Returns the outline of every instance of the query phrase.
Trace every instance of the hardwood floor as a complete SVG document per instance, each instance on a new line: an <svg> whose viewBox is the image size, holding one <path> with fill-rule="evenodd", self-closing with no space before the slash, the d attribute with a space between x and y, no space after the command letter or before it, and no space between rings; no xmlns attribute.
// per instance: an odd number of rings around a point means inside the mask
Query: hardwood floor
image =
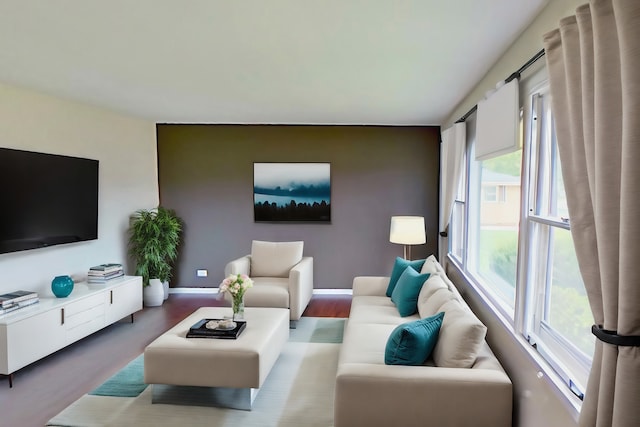
<svg viewBox="0 0 640 427"><path fill-rule="evenodd" d="M162 306L146 308L135 314L135 323L129 323L129 317L18 371L14 375L13 388L9 388L8 379L0 379L0 427L42 427L50 419L73 402L99 385L142 352L149 343L196 309L205 306L223 306L215 294L171 294ZM351 304L351 295L329 295L323 294L314 296L303 316L322 317L348 317Z"/></svg>

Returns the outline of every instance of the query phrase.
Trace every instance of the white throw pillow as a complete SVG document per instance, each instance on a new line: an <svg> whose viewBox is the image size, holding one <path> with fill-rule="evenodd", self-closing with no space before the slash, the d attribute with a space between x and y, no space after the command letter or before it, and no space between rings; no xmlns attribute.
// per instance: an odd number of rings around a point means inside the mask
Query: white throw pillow
<svg viewBox="0 0 640 427"><path fill-rule="evenodd" d="M419 305L419 313L421 318L429 317L434 315L440 312L445 303L451 300L455 300L455 296L450 290L445 287L437 290L427 299Z"/></svg>
<svg viewBox="0 0 640 427"><path fill-rule="evenodd" d="M250 275L254 277L288 277L291 269L302 260L304 242L300 241L288 242L274 242L258 241L254 240L252 243L251 258L251 271Z"/></svg>
<svg viewBox="0 0 640 427"><path fill-rule="evenodd" d="M421 319L422 318L430 316L424 314L425 310L424 306L431 298L433 294L439 290L443 289L448 291L447 286L442 279L438 274L432 274L424 283L419 294L417 304ZM432 315L437 313L433 313Z"/></svg>
<svg viewBox="0 0 640 427"><path fill-rule="evenodd" d="M425 261L422 268L420 272L421 274L428 273L433 274L431 275L437 274L441 276L445 284L453 291L455 287L451 280L447 276L445 271L434 255L430 255Z"/></svg>
<svg viewBox="0 0 640 427"><path fill-rule="evenodd" d="M486 334L487 328L476 317L470 310L466 310L457 300L452 300L445 303L440 310L445 312L437 343L432 354L435 364L440 367L469 368L473 366L482 347Z"/></svg>
<svg viewBox="0 0 640 427"><path fill-rule="evenodd" d="M439 264L437 260L434 255L430 255L425 261L420 272L422 274L428 273L433 274L435 274L439 272L439 271L437 267Z"/></svg>

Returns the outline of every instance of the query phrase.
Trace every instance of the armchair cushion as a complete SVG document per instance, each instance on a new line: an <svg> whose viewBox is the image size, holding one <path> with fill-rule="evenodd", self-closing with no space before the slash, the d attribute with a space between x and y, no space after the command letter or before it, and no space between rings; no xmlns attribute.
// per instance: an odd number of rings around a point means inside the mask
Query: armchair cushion
<svg viewBox="0 0 640 427"><path fill-rule="evenodd" d="M302 260L303 252L303 241L285 242L270 242L253 240L252 244L251 255L251 271L250 275L253 277L288 277L291 269Z"/></svg>

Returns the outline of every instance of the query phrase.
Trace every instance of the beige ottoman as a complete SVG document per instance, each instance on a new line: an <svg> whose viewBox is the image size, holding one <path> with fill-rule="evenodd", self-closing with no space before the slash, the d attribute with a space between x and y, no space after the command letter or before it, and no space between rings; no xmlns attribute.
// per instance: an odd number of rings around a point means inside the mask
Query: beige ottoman
<svg viewBox="0 0 640 427"><path fill-rule="evenodd" d="M231 314L230 307L205 307L197 310L147 346L144 352L144 379L146 384L153 384L153 403L161 403L224 406L240 409L251 409L253 400L279 356L284 345L289 337L289 310L278 308L245 308L246 328L237 339L185 338L189 328L201 319L210 318L222 318Z"/></svg>

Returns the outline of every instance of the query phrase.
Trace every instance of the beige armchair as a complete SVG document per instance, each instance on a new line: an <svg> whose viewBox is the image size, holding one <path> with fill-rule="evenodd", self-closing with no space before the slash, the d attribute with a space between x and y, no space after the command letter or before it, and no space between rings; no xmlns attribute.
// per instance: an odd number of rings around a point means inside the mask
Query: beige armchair
<svg viewBox="0 0 640 427"><path fill-rule="evenodd" d="M253 240L251 253L228 263L225 268L225 276L232 274L246 274L250 276L254 283L253 287L247 290L245 297L245 307L265 307L286 308L290 309L290 320L295 322L300 319L312 296L313 290L313 257L303 257L303 241L288 242L269 242Z"/></svg>

